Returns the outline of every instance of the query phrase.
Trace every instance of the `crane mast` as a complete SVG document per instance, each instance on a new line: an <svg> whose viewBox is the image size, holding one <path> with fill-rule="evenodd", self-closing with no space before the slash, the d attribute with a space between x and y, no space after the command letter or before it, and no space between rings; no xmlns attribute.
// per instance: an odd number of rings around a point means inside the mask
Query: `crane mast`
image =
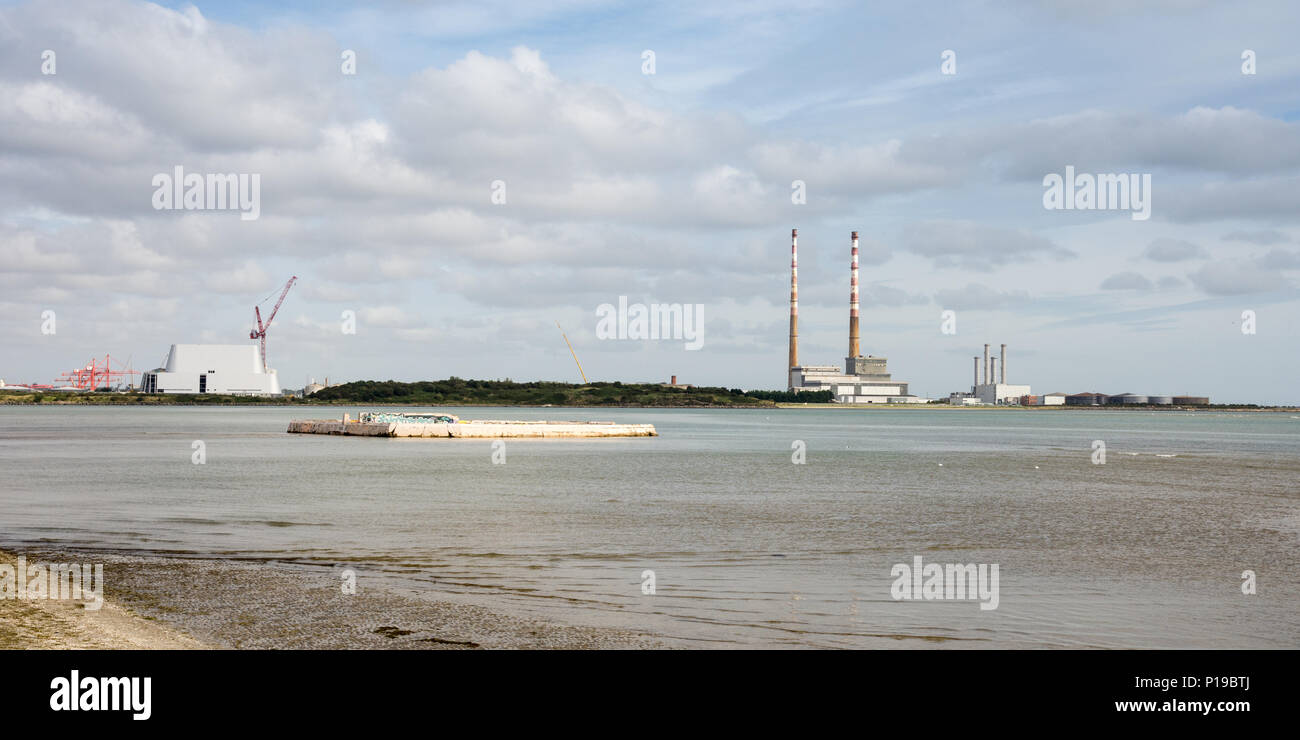
<svg viewBox="0 0 1300 740"><path fill-rule="evenodd" d="M273 309L267 318L264 325L260 312L260 306L254 306L257 329L250 331L250 339L260 339L260 351L264 372L268 372L266 348L266 335L288 292L298 278L293 275L285 285Z"/></svg>

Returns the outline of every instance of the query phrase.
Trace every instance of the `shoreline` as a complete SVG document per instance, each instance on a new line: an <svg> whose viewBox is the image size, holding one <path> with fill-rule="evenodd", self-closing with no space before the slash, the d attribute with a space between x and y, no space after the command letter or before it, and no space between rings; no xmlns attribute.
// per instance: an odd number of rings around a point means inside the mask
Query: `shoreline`
<svg viewBox="0 0 1300 740"><path fill-rule="evenodd" d="M0 598L0 650L23 649L147 649L151 650L208 649L213 647L181 631L141 615L109 598L104 598L99 610L91 610L81 601L46 599ZM0 550L0 564L14 568L21 555L8 550ZM74 558L43 558L36 560L28 557L29 564L81 562Z"/></svg>
<svg viewBox="0 0 1300 740"><path fill-rule="evenodd" d="M149 408L168 407L209 408L221 407L330 408L362 407L369 408L440 408L559 409L587 410L614 409L717 410L765 411L776 409L843 409L870 410L893 409L924 410L960 410L1081 411L1085 410L1128 411L1155 411L1300 413L1300 406L1222 405L1198 406L1135 406L1131 405L1083 406L1058 405L1048 406L997 405L957 406L945 403L872 404L808 403L778 401L768 405L725 405L594 404L590 405L474 403L464 402L432 404L353 401L323 401L248 399L207 402L104 400L63 399L37 402L9 400L0 388L0 407L92 406Z"/></svg>
<svg viewBox="0 0 1300 740"><path fill-rule="evenodd" d="M355 594L345 594L340 586L341 567L333 570L267 562L120 554L92 550L7 547L0 551L0 563L12 565L21 554L30 563L104 563L104 606L92 612L72 601L0 599L0 649L641 649L669 647L660 636L604 627L591 627L509 615L482 606L439 598L436 593L418 595L395 592L357 565Z"/></svg>

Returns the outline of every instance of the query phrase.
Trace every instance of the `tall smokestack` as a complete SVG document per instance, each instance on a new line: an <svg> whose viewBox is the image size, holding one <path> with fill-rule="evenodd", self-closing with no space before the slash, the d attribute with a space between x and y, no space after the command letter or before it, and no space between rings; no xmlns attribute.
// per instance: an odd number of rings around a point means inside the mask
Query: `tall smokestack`
<svg viewBox="0 0 1300 740"><path fill-rule="evenodd" d="M973 358L973 380L972 393L974 393L976 388L979 384L979 363L980 359L978 355Z"/></svg>
<svg viewBox="0 0 1300 740"><path fill-rule="evenodd" d="M996 357L990 359L991 365L991 383L996 383L997 373L998 361Z"/></svg>
<svg viewBox="0 0 1300 740"><path fill-rule="evenodd" d="M990 367L989 344L985 342L983 350L983 372L984 384L988 384L991 379Z"/></svg>
<svg viewBox="0 0 1300 740"><path fill-rule="evenodd" d="M859 313L858 264L859 249L858 244L858 231L851 232L852 248L850 306L849 335L849 358L855 358L860 356Z"/></svg>
<svg viewBox="0 0 1300 740"><path fill-rule="evenodd" d="M797 229L792 229L792 250L791 273L789 348L789 365L787 373L788 389L793 391L793 370L798 364L798 312L797 289Z"/></svg>
<svg viewBox="0 0 1300 740"><path fill-rule="evenodd" d="M1006 384L1006 349L1007 345L1004 343L1000 345L1000 351L1001 357L999 365L1000 371L1000 383Z"/></svg>

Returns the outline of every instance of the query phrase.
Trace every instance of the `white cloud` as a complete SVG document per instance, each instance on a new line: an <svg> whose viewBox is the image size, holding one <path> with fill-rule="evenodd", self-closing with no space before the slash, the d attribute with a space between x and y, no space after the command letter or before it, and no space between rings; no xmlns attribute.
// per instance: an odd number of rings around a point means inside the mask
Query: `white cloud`
<svg viewBox="0 0 1300 740"><path fill-rule="evenodd" d="M985 271L1017 261L1043 256L1057 260L1067 259L1076 256L1073 252L1058 245L1051 240L1024 229L1007 228L966 220L935 220L908 225L905 229L904 240L909 250L930 259L939 267L962 267Z"/></svg>
<svg viewBox="0 0 1300 740"><path fill-rule="evenodd" d="M1149 290L1154 286L1150 280L1136 272L1129 271L1113 274L1101 283L1100 288L1104 290Z"/></svg>
<svg viewBox="0 0 1300 740"><path fill-rule="evenodd" d="M1177 262L1206 256L1206 252L1203 247L1187 241L1178 239L1161 238L1152 241L1143 252L1143 256L1150 260L1161 262Z"/></svg>

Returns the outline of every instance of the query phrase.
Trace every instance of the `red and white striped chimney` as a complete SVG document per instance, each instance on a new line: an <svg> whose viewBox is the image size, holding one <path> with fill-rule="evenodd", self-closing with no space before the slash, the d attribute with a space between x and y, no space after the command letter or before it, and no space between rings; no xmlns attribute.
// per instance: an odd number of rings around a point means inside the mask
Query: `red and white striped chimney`
<svg viewBox="0 0 1300 740"><path fill-rule="evenodd" d="M852 244L851 285L850 302L849 351L848 358L854 358L860 356L859 317L859 289L858 284L859 264L858 231L851 232Z"/></svg>
<svg viewBox="0 0 1300 740"><path fill-rule="evenodd" d="M788 390L794 390L794 384L793 369L798 366L798 310L797 287L797 229L792 229L791 289L790 298L789 358L787 374Z"/></svg>

